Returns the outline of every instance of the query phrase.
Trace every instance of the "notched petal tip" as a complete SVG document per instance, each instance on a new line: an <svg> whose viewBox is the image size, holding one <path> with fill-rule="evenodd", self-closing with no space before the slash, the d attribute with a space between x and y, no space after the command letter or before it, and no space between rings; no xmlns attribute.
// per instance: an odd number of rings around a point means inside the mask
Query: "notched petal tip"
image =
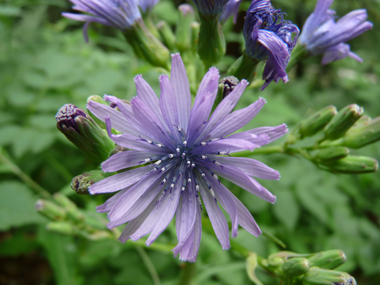
<svg viewBox="0 0 380 285"><path fill-rule="evenodd" d="M133 79L135 83L138 81L142 79L142 74L137 74Z"/></svg>
<svg viewBox="0 0 380 285"><path fill-rule="evenodd" d="M172 59L179 57L181 58L179 51L178 53L175 53L171 54Z"/></svg>
<svg viewBox="0 0 380 285"><path fill-rule="evenodd" d="M268 101L264 98L262 97L258 97L260 98L256 101L260 101L262 104L266 104L267 102Z"/></svg>

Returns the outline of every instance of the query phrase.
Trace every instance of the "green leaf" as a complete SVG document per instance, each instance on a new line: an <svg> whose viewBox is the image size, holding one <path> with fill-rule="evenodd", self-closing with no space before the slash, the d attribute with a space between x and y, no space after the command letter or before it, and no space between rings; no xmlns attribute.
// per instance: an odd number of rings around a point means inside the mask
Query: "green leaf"
<svg viewBox="0 0 380 285"><path fill-rule="evenodd" d="M38 239L45 250L49 261L54 271L54 275L57 285L64 285L71 284L73 285L81 283L76 275L78 259L78 255L76 247L74 243L73 237L61 235L47 231L44 227L40 226L38 233Z"/></svg>
<svg viewBox="0 0 380 285"><path fill-rule="evenodd" d="M35 203L37 198L33 196L30 190L23 184L19 182L13 181L7 181L0 183L0 230L7 230L12 227L21 226L27 224L44 222L44 218L38 214L35 210Z"/></svg>
<svg viewBox="0 0 380 285"><path fill-rule="evenodd" d="M281 190L276 193L277 198L274 207L273 206L274 213L278 220L283 223L288 230L291 231L294 229L298 221L300 213L300 207L294 196L294 194L289 191L285 190Z"/></svg>

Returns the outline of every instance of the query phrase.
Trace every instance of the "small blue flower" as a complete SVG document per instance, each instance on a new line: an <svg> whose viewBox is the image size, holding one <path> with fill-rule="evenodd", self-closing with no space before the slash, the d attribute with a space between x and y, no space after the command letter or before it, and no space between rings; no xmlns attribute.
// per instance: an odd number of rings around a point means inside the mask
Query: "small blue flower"
<svg viewBox="0 0 380 285"><path fill-rule="evenodd" d="M229 0L193 0L194 3L199 13L203 15L219 15L219 17L224 10L228 1Z"/></svg>
<svg viewBox="0 0 380 285"><path fill-rule="evenodd" d="M290 22L283 19L283 13L279 10L273 9L270 0L253 0L247 12L243 32L246 45L246 54L254 59L261 60L267 59L262 78L266 81L261 90L266 88L273 79L277 83L281 78L285 84L288 80L285 69L289 61L291 52L296 44L299 32L298 27Z"/></svg>
<svg viewBox="0 0 380 285"><path fill-rule="evenodd" d="M160 99L140 74L134 78L138 95L128 104L113 96L105 96L105 100L117 105L118 110L94 101L88 103L88 109L101 120L106 123L108 134L116 144L129 150L114 154L102 164L102 170L106 172L121 171L90 186L89 190L92 195L120 191L97 208L97 212L108 212L109 229L127 223L119 239L122 243L130 239L137 240L150 233L146 243L150 246L169 224L175 215L178 244L172 251L182 260L194 262L198 253L202 231L201 214L204 205L217 237L225 250L230 247L228 224L221 209L222 206L230 216L232 225L232 237L237 237L238 224L255 236L261 235L261 231L248 210L221 182L218 177L224 177L249 192L273 204L277 198L252 177L266 179L279 179L279 173L257 160L239 157L228 157L229 153L258 148L279 138L287 132L287 128L284 124L274 127L262 127L239 133L234 133L253 119L266 102L262 97L244 109L233 111L240 97L249 83L243 79L211 114L212 108L218 92L219 73L216 68L211 68L203 78L192 108L189 84L183 61L178 53L172 57L171 76L163 75L159 77L161 92ZM112 129L118 130L121 134L113 134Z"/></svg>
<svg viewBox="0 0 380 285"><path fill-rule="evenodd" d="M130 29L137 20L141 18L141 14L139 8L138 9L139 2L135 0L69 0L74 4L73 9L79 11L90 14L91 15L86 15L70 13L62 13L62 16L71 19L79 21L86 22L83 28L84 38L88 41L87 31L89 22L96 22L105 25L117 28L121 30Z"/></svg>
<svg viewBox="0 0 380 285"><path fill-rule="evenodd" d="M308 18L305 23L301 34L299 38L301 44L305 45L308 52L312 55L324 54L322 61L322 64L326 64L330 62L344 58L348 56L353 58L358 61L362 62L362 59L354 53L350 51L349 45L344 43L355 37L372 28L373 24L367 21L367 14L365 9L354 10L338 20L336 23L334 19L335 11L329 9L333 1L334 0L318 0L317 4L313 13Z"/></svg>

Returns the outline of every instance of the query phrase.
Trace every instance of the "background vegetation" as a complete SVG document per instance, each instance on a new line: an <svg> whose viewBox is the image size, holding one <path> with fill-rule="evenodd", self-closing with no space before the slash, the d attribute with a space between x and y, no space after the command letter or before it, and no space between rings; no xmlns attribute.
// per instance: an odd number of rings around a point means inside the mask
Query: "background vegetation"
<svg viewBox="0 0 380 285"><path fill-rule="evenodd" d="M96 216L95 207L109 197L102 196L79 196L69 188L72 177L97 167L85 158L56 128L55 113L64 103L71 103L83 108L89 95L105 93L128 99L135 95L133 76L140 73L157 91L159 71L136 59L118 31L99 25L91 25L89 45L82 38L81 24L61 17L60 12L70 10L71 4L64 0L0 0L0 153L14 164L0 162L0 284L152 284L152 264L162 284L179 284L184 264L169 253L120 243L113 240L90 241L80 237L59 235L45 230L47 220L34 211L34 206L37 199L33 184L21 179L15 165L41 187L52 193L60 192L68 196L82 209L90 215ZM259 181L277 196L277 203L272 205L243 191L238 186L228 185L250 210L261 227L284 241L288 250L303 253L339 248L346 253L348 260L339 270L350 272L361 285L376 285L380 279L380 182L378 173L362 175L336 175L319 170L307 160L276 154L268 156L260 155L255 157L281 172L281 181ZM310 112L332 104L339 109L350 103L356 103L364 107L366 114L372 117L380 116L379 87L380 66L378 49L380 42L380 0L336 0L333 7L341 17L352 9L366 8L375 28L350 42L352 50L365 60L360 64L351 59L345 59L326 66L320 66L320 58L312 58L291 71L289 84L271 84L263 93L257 89L246 90L239 105L243 107L262 96L269 102L247 128L285 123L291 128ZM203 232L200 250L195 267L194 284L235 285L249 283L243 258L233 251L223 251L214 235ZM225 26L228 56L217 66L223 71L240 54L243 42L241 31L245 12L241 12L236 26L230 20ZM317 1L293 0L273 0L273 5L287 12L287 18L301 27ZM239 229L238 242L264 257L281 249L264 236L257 238ZM172 25L177 23L176 3L162 0L154 9L154 19L164 19ZM176 244L175 226L173 222L157 241L170 244ZM380 143L360 149L357 153L380 159ZM264 284L277 284L275 279L260 270L258 274Z"/></svg>

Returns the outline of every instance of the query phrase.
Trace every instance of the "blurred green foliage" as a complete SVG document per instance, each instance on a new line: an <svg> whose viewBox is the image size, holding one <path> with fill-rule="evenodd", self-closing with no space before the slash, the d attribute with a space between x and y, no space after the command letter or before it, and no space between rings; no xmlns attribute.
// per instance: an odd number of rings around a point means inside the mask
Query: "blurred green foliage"
<svg viewBox="0 0 380 285"><path fill-rule="evenodd" d="M157 92L159 71L135 58L119 32L99 25L90 25L90 44L84 43L80 23L61 18L59 13L71 9L67 0L14 0L0 2L0 139L1 153L50 193L60 192L69 196L78 206L95 215L95 206L101 204L107 196L78 196L68 187L73 176L98 167L89 161L57 131L54 115L64 103L72 103L84 109L88 95L108 93L128 100L136 93L132 78L140 72ZM360 284L376 285L380 279L380 181L377 173L362 175L339 175L323 172L307 161L297 158L277 154L269 156L260 155L256 158L281 172L281 181L259 181L277 196L276 204L272 205L227 182L227 186L243 201L261 227L285 242L288 250L303 253L339 248L345 252L348 260L339 270L351 273ZM30 184L25 184L7 164L0 164L0 284L152 284L151 267L157 272L162 284L179 284L182 269L185 265L169 253L139 248L112 240L90 241L83 238L63 236L45 230L47 220L34 211L34 203L38 199ZM264 109L246 128L285 123L291 128L303 118L325 106L333 104L339 109L350 103L356 103L364 107L366 114L373 117L380 115L378 106L380 66L378 48L380 36L376 29L380 24L380 1L361 0L351 1L336 0L333 7L341 17L352 9L367 8L375 29L350 42L351 48L365 60L360 64L351 59L345 59L326 66L320 66L320 58L313 58L297 66L290 74L290 83L271 84L264 92L254 89L247 90L238 104L240 109L263 95L268 102ZM223 251L215 236L204 232L196 265L194 284L249 284L244 261L235 251ZM235 27L229 19L224 28L227 41L227 56L218 66L223 72L241 50L242 40L241 31L244 11ZM288 18L300 26L313 9L316 1L294 0L277 0L272 3L288 13ZM249 249L264 257L281 249L266 237L255 238L243 230L239 230L237 241ZM171 1L162 1L154 10L154 20L164 19L173 26L177 20L176 10ZM157 241L163 243L176 243L175 227L173 222ZM354 152L380 159L380 147L378 143ZM259 269L257 274L264 284L276 284L276 280ZM36 261L29 267L31 259Z"/></svg>

